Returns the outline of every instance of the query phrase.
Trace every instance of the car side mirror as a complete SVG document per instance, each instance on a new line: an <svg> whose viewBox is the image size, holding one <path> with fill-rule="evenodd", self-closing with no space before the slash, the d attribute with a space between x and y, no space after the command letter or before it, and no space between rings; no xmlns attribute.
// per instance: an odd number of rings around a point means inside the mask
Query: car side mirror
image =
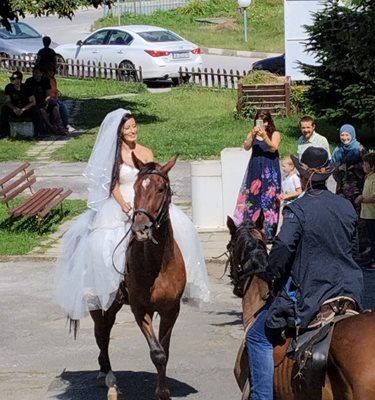
<svg viewBox="0 0 375 400"><path fill-rule="evenodd" d="M83 44L82 40L78 40L76 44L78 46L82 46Z"/></svg>

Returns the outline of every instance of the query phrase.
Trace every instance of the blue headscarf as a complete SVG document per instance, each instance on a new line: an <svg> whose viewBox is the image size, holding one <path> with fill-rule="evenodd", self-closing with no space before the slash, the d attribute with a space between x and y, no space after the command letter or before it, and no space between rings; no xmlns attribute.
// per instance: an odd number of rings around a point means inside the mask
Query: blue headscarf
<svg viewBox="0 0 375 400"><path fill-rule="evenodd" d="M343 163L354 164L360 161L361 157L360 150L361 144L356 138L356 132L354 127L349 124L344 124L340 129L340 134L343 132L347 132L351 135L352 139L350 143L346 144L340 143L335 149L332 155L332 161L339 163Z"/></svg>

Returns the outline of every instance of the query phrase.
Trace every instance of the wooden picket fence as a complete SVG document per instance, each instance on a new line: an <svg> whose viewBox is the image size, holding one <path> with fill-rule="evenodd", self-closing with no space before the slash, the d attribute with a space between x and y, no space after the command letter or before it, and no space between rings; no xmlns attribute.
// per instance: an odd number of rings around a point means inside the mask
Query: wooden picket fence
<svg viewBox="0 0 375 400"><path fill-rule="evenodd" d="M180 68L179 73L179 79L181 83L192 83L204 87L216 87L232 89L237 89L239 80L248 72L242 70L242 74L240 71L231 69L227 72L226 69L217 69L216 71L212 68L196 69L192 68L191 70L187 69Z"/></svg>
<svg viewBox="0 0 375 400"><path fill-rule="evenodd" d="M124 81L141 82L143 81L142 70L140 66L138 69L120 67L116 64L108 63L110 64L103 63L87 62L86 64L82 61L69 59L63 62L59 61L56 75L61 77L78 78L92 78ZM35 65L35 55L25 55L0 58L0 68L10 70L19 70L19 71L31 73L34 65Z"/></svg>
<svg viewBox="0 0 375 400"><path fill-rule="evenodd" d="M269 111L273 115L278 115L289 116L291 112L290 101L290 84L291 86L290 77L286 77L285 82L278 84L240 84L238 87L238 93L237 110L238 114L243 116L254 115L256 110L260 109Z"/></svg>

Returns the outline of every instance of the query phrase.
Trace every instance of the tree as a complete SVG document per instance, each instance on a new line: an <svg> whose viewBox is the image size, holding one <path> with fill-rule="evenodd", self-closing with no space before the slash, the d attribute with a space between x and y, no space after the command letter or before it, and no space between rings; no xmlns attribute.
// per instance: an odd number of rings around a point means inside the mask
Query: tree
<svg viewBox="0 0 375 400"><path fill-rule="evenodd" d="M37 0L39 1L31 0L0 0L0 22L8 29L10 29L9 20L17 20L21 17L24 17L26 13L30 13L36 16L49 15L55 14L61 17L71 18L79 7L84 6L93 6L97 7L100 5L106 5L110 6L115 0Z"/></svg>
<svg viewBox="0 0 375 400"><path fill-rule="evenodd" d="M307 94L317 115L327 117L336 122L348 121L357 122L374 122L375 96L375 43L373 39L375 35L375 2L371 0L355 0L350 7L337 5L337 0L328 0L324 9L314 15L313 25L306 27L309 37L306 50L315 53L318 66L302 64L302 68L306 75L311 78L311 85Z"/></svg>

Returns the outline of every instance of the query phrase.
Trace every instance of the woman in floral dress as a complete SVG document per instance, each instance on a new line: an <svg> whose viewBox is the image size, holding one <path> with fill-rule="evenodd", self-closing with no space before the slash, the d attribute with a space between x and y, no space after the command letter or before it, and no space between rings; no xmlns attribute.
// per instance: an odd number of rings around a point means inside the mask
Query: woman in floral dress
<svg viewBox="0 0 375 400"><path fill-rule="evenodd" d="M281 134L275 127L271 114L267 111L258 110L254 120L254 127L244 142L244 149L248 150L252 149L252 154L240 189L234 214L234 219L237 225L240 225L244 220L251 219L256 222L263 213L264 221L264 232L268 241L272 240L276 234L279 215L281 184L281 177L279 155L278 150L281 139Z"/></svg>

